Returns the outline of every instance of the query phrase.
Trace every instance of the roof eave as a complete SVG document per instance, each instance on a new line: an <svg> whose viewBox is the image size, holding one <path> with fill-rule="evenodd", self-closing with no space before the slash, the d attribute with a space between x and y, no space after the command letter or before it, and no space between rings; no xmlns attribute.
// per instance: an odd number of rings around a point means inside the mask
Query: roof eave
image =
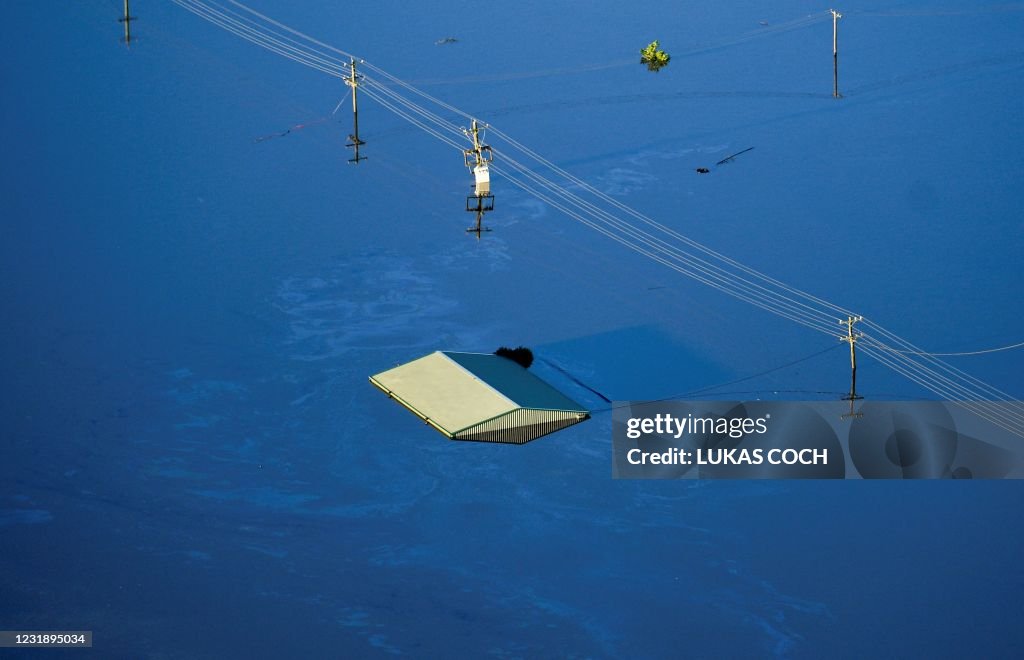
<svg viewBox="0 0 1024 660"><path fill-rule="evenodd" d="M450 439L455 439L457 431L452 432L437 423L408 402L378 381L371 375L369 379L371 383L390 397L402 405L425 422Z"/></svg>

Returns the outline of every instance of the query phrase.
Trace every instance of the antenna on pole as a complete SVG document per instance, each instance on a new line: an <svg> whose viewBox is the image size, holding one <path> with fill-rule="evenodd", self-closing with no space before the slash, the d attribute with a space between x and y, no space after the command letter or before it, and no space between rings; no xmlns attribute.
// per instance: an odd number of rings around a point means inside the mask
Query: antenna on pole
<svg viewBox="0 0 1024 660"><path fill-rule="evenodd" d="M841 419L856 418L862 417L864 413L854 412L854 401L863 399L863 396L858 395L856 389L856 352L855 348L857 340L864 335L859 332L853 332L854 324L863 320L863 316L850 316L845 321L840 319L839 324L846 326L846 335L839 336L839 340L849 343L850 348L851 370L851 386L849 395L843 397L843 400L848 400L850 403L850 409L849 413L842 415Z"/></svg>
<svg viewBox="0 0 1024 660"><path fill-rule="evenodd" d="M838 61L837 38L837 24L839 19L842 18L842 14L833 9L829 9L833 17L833 52L834 74L834 85L833 94L834 98L841 98L838 88Z"/></svg>
<svg viewBox="0 0 1024 660"><path fill-rule="evenodd" d="M130 15L129 0L124 0L123 5L123 17L118 19L118 21L124 24L124 35L123 40L126 44L130 44L131 39L130 23L137 18Z"/></svg>
<svg viewBox="0 0 1024 660"><path fill-rule="evenodd" d="M344 81L352 90L353 122L353 133L349 135L350 142L346 144L346 147L354 147L354 157L348 160L351 163L357 164L362 160L367 158L360 155L360 146L366 144L359 137L357 94L358 87L361 76L357 73L356 68L357 62L353 57L350 62L350 76L347 77L343 76Z"/></svg>
<svg viewBox="0 0 1024 660"><path fill-rule="evenodd" d="M494 210L494 197L490 190L489 164L493 159L493 153L490 146L482 143L480 135L481 130L476 119L472 119L471 129L463 129L464 134L472 139L473 147L464 151L464 162L474 175L474 194L466 198L466 211L475 213L475 226L467 228L467 232L476 233L478 240L483 232L492 230L482 225L484 214Z"/></svg>

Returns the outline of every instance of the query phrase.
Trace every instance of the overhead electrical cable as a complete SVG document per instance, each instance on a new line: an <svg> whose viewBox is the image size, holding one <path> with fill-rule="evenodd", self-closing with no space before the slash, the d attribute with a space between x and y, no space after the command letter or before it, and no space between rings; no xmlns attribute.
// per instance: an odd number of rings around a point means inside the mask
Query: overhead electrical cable
<svg viewBox="0 0 1024 660"><path fill-rule="evenodd" d="M912 351L894 351L899 353L937 357L948 357L971 356L1001 352L1024 347L1024 342L1019 342L1014 344L988 349L957 352L934 352Z"/></svg>
<svg viewBox="0 0 1024 660"><path fill-rule="evenodd" d="M696 241L634 209L555 164L492 125L490 133L506 146L493 149L498 161L490 167L519 188L575 220L634 251L721 292L816 331L838 338L837 319L857 316L853 312L769 276ZM390 112L456 150L462 151L466 132L457 120L474 120L473 116L423 91L376 66L281 23L234 0L225 0L229 6L210 0L170 0L211 23L272 52L340 79L351 75L355 60L360 66L359 90ZM942 354L925 352L873 322L863 318L866 331L858 335L857 346L876 361L929 390L1024 438L1024 404L1002 391L938 359ZM827 13L800 18L779 28L795 29L827 19ZM718 45L741 43L758 35L753 33ZM1023 344L994 350L1007 350Z"/></svg>

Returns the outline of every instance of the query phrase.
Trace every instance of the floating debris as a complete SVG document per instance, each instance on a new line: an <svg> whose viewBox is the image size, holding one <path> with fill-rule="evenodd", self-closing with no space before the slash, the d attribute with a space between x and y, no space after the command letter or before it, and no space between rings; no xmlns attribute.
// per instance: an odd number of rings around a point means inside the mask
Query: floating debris
<svg viewBox="0 0 1024 660"><path fill-rule="evenodd" d="M705 174L710 172L709 168L703 167L698 167L700 168L696 168L696 172L700 174Z"/></svg>
<svg viewBox="0 0 1024 660"><path fill-rule="evenodd" d="M439 39L439 40L435 41L435 45L440 46L459 42L457 38L449 36Z"/></svg>

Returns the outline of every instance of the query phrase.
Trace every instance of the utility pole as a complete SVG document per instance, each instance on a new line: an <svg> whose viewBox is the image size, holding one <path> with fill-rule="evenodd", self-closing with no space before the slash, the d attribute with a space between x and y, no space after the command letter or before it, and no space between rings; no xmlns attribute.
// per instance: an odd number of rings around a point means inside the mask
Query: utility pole
<svg viewBox="0 0 1024 660"><path fill-rule="evenodd" d="M837 24L839 19L842 18L842 14L833 9L829 9L833 17L833 49L834 71L834 87L833 94L834 98L841 98L838 88L838 61L837 38Z"/></svg>
<svg viewBox="0 0 1024 660"><path fill-rule="evenodd" d="M129 0L124 0L123 5L123 17L117 20L124 24L124 41L127 45L131 40L130 23L136 18L130 15Z"/></svg>
<svg viewBox="0 0 1024 660"><path fill-rule="evenodd" d="M863 316L850 316L844 321L840 319L839 324L846 326L846 335L840 335L838 340L848 342L850 349L851 371L851 386L849 394L842 399L850 401L850 410L848 414L841 415L843 419L861 417L863 413L854 413L854 401L863 399L862 396L857 395L856 386L856 352L855 348L857 340L864 335L860 332L855 333L853 329L855 323L863 320Z"/></svg>
<svg viewBox="0 0 1024 660"><path fill-rule="evenodd" d="M352 91L353 123L353 133L349 135L350 142L346 144L346 147L354 147L354 157L348 160L351 163L357 164L362 160L367 158L360 156L360 146L366 143L359 138L357 93L360 76L357 73L356 68L357 62L353 57L350 62L350 70L351 76L342 78L346 84L351 87Z"/></svg>
<svg viewBox="0 0 1024 660"><path fill-rule="evenodd" d="M474 194L466 198L466 210L476 214L475 226L468 228L467 232L476 233L478 240L483 232L491 230L482 225L484 214L494 210L494 196L490 190L489 164L493 159L493 153L491 147L481 142L479 126L477 120L473 118L470 130L463 129L464 134L472 139L473 147L464 151L464 162L474 175Z"/></svg>

